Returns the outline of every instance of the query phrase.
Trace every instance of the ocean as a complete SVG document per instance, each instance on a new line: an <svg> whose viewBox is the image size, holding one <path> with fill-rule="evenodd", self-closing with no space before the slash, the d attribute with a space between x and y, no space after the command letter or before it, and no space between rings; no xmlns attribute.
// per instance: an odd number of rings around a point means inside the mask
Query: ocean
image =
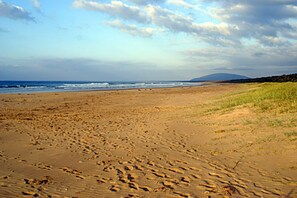
<svg viewBox="0 0 297 198"><path fill-rule="evenodd" d="M173 87L194 86L199 86L203 84L201 83L185 81L159 81L137 82L108 82L74 81L0 81L0 93L25 93L48 92L59 92L74 91L97 90L115 90L128 89L151 88L168 88Z"/></svg>

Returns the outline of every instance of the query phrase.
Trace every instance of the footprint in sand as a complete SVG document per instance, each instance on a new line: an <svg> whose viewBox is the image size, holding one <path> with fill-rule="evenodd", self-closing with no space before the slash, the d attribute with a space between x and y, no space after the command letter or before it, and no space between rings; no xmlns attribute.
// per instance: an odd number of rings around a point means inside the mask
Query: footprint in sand
<svg viewBox="0 0 297 198"><path fill-rule="evenodd" d="M134 170L134 167L132 165L128 165L124 167L126 169L124 170L129 170L130 171Z"/></svg>
<svg viewBox="0 0 297 198"><path fill-rule="evenodd" d="M174 183L168 181L164 181L162 182L163 186L164 186L171 189L174 189Z"/></svg>
<svg viewBox="0 0 297 198"><path fill-rule="evenodd" d="M153 191L152 190L152 188L145 186L140 186L140 190L141 189L147 192Z"/></svg>
<svg viewBox="0 0 297 198"><path fill-rule="evenodd" d="M101 178L96 180L98 184L102 184L107 182L109 180L105 178Z"/></svg>
<svg viewBox="0 0 297 198"><path fill-rule="evenodd" d="M213 176L219 178L224 178L222 176L216 173L212 172L208 172L208 175Z"/></svg>
<svg viewBox="0 0 297 198"><path fill-rule="evenodd" d="M129 187L136 190L139 190L139 185L137 183L133 182L129 182Z"/></svg>
<svg viewBox="0 0 297 198"><path fill-rule="evenodd" d="M207 180L203 180L204 184L199 184L199 186L197 186L198 188L203 189L209 191L216 191L217 187L216 184L214 184L211 182Z"/></svg>
<svg viewBox="0 0 297 198"><path fill-rule="evenodd" d="M67 173L74 175L78 178L81 179L85 179L85 177L80 174L83 173L75 169L71 169L67 167L62 167L64 168L59 168L62 170Z"/></svg>
<svg viewBox="0 0 297 198"><path fill-rule="evenodd" d="M36 190L41 193L45 188L44 186L48 184L53 183L53 178L49 176L45 176L41 179L33 179L27 178L23 180L25 184L30 185L30 187ZM41 195L33 191L22 191L22 195L34 197L38 197Z"/></svg>
<svg viewBox="0 0 297 198"><path fill-rule="evenodd" d="M195 171L201 171L201 169L195 167L191 167L190 165L189 169Z"/></svg>
<svg viewBox="0 0 297 198"><path fill-rule="evenodd" d="M53 166L42 163L35 164L37 163L33 164L33 166L35 166L41 169L47 170L51 170L53 168L51 167Z"/></svg>
<svg viewBox="0 0 297 198"><path fill-rule="evenodd" d="M118 176L119 175L123 175L126 174L126 170L124 168L120 167L116 169L117 171Z"/></svg>
<svg viewBox="0 0 297 198"><path fill-rule="evenodd" d="M158 177L163 178L167 177L167 175L162 173L154 172L153 174Z"/></svg>
<svg viewBox="0 0 297 198"><path fill-rule="evenodd" d="M114 168L113 166L108 166L110 165L106 166L103 168L104 173L105 172L109 172L115 169Z"/></svg>
<svg viewBox="0 0 297 198"><path fill-rule="evenodd" d="M181 163L188 165L189 163L187 161L179 160L175 160L176 162Z"/></svg>
<svg viewBox="0 0 297 198"><path fill-rule="evenodd" d="M22 195L27 196L35 197L39 197L40 195L38 193L31 191L22 191Z"/></svg>
<svg viewBox="0 0 297 198"><path fill-rule="evenodd" d="M151 166L155 166L155 163L153 161L149 161L147 164Z"/></svg>
<svg viewBox="0 0 297 198"><path fill-rule="evenodd" d="M184 174L184 171L181 170L177 168L168 168L168 170L169 170L176 173Z"/></svg>
<svg viewBox="0 0 297 198"><path fill-rule="evenodd" d="M149 176L145 179L150 180L155 180L155 177L151 176Z"/></svg>
<svg viewBox="0 0 297 198"><path fill-rule="evenodd" d="M178 195L182 197L189 198L192 196L188 193L185 193L177 191L174 191L173 193Z"/></svg>
<svg viewBox="0 0 297 198"><path fill-rule="evenodd" d="M123 176L121 176L119 177L119 181L120 181L124 183L128 183L129 181L129 179Z"/></svg>
<svg viewBox="0 0 297 198"><path fill-rule="evenodd" d="M114 185L110 187L110 190L114 192L117 192L121 190L121 189L118 185Z"/></svg>
<svg viewBox="0 0 297 198"><path fill-rule="evenodd" d="M77 170L68 168L69 167L64 167L60 169L63 170L65 172L73 174L81 174L81 172Z"/></svg>
<svg viewBox="0 0 297 198"><path fill-rule="evenodd" d="M251 193L256 197L258 197L262 198L263 196L261 194L254 192Z"/></svg>
<svg viewBox="0 0 297 198"><path fill-rule="evenodd" d="M150 168L146 168L149 170L153 172L159 172L159 170L158 169Z"/></svg>
<svg viewBox="0 0 297 198"><path fill-rule="evenodd" d="M237 194L242 195L238 189L233 185L229 183L229 184L224 186L223 188L224 192L225 195L232 196L232 195Z"/></svg>
<svg viewBox="0 0 297 198"><path fill-rule="evenodd" d="M143 171L144 170L140 165L136 165L134 166L136 170Z"/></svg>
<svg viewBox="0 0 297 198"><path fill-rule="evenodd" d="M27 184L31 185L31 187L36 187L42 185L48 184L52 182L53 180L54 179L49 176L46 176L44 177L40 180L36 179L24 179L24 183Z"/></svg>
<svg viewBox="0 0 297 198"><path fill-rule="evenodd" d="M185 176L181 178L181 181L186 183L190 183L191 181L191 179L189 177Z"/></svg>
<svg viewBox="0 0 297 198"><path fill-rule="evenodd" d="M131 174L128 174L127 178L132 182L136 182L134 181L139 177L135 174L133 173L129 173Z"/></svg>
<svg viewBox="0 0 297 198"><path fill-rule="evenodd" d="M189 171L190 169L190 168L182 166L179 167L179 168L185 171Z"/></svg>
<svg viewBox="0 0 297 198"><path fill-rule="evenodd" d="M202 177L202 176L195 174L191 174L191 176L195 179L201 179Z"/></svg>

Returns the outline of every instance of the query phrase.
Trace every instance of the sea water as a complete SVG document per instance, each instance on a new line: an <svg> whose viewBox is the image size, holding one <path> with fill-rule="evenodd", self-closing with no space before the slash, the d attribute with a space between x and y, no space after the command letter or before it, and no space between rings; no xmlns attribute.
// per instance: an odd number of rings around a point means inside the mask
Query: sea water
<svg viewBox="0 0 297 198"><path fill-rule="evenodd" d="M108 82L74 81L0 81L0 93L23 93L46 92L58 92L73 91L96 90L115 90L128 89L151 88L163 88L176 87L193 86L197 86L202 85L202 83L185 81L156 81L138 82L140 81L134 82Z"/></svg>

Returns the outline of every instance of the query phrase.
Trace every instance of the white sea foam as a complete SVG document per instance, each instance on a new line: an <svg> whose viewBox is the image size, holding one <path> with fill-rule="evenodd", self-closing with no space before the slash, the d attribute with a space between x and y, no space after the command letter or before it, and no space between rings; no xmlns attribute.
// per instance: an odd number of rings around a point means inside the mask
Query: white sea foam
<svg viewBox="0 0 297 198"><path fill-rule="evenodd" d="M63 89L71 88L69 89L74 88L84 88L82 89L87 88L85 89L92 88L105 88L109 87L109 83L72 83L70 84L66 84L58 86L56 87L59 88L65 88Z"/></svg>

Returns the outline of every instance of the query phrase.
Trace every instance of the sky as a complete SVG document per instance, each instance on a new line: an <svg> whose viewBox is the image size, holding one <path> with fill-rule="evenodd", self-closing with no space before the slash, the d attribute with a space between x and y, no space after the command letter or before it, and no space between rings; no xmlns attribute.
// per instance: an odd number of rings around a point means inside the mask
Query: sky
<svg viewBox="0 0 297 198"><path fill-rule="evenodd" d="M189 80L196 77L214 73L232 73L255 77L297 73L297 0L110 0L0 0L0 80L79 80L102 81L132 81L155 80Z"/></svg>

